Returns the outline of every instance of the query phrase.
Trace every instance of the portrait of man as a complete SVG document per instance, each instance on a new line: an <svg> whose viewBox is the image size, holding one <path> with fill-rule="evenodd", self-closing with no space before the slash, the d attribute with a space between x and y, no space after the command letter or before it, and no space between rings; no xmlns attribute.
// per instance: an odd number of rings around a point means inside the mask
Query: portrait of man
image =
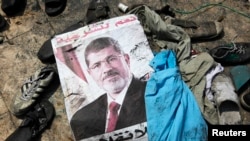
<svg viewBox="0 0 250 141"><path fill-rule="evenodd" d="M117 41L112 38L108 37L100 37L93 40L86 46L84 54L87 70L89 74L97 84L97 85L106 92L92 102L76 111L72 117L70 121L71 128L73 132L75 139L79 140L110 132L137 124L141 123L146 122L145 103L144 98L144 94L146 85L146 81L142 81L137 78L133 74L130 69L130 56L123 51L120 45Z"/></svg>

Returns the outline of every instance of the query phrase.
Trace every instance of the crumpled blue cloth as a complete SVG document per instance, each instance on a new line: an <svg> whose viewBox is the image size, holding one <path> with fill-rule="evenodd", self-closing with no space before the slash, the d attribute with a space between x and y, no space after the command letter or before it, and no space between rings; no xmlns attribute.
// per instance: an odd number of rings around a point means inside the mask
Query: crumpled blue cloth
<svg viewBox="0 0 250 141"><path fill-rule="evenodd" d="M208 132L208 128L206 123L199 108L198 104L192 92L182 79L178 68L175 53L171 50L164 50L155 55L150 65L155 71L151 76L147 83L145 94L146 111L147 121L148 137L149 141L203 141L207 140Z"/></svg>

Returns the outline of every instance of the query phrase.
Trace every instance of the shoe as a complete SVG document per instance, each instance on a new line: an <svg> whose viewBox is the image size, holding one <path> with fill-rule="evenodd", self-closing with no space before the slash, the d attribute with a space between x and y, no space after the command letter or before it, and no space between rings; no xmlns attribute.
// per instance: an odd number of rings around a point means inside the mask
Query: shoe
<svg viewBox="0 0 250 141"><path fill-rule="evenodd" d="M48 16L56 16L62 13L66 7L67 1L68 0L45 0L45 11Z"/></svg>
<svg viewBox="0 0 250 141"><path fill-rule="evenodd" d="M219 46L214 48L210 50L209 49L209 53L215 60L223 65L238 65L246 62L249 61L250 57L250 43L244 42L239 42L237 43L232 43Z"/></svg>
<svg viewBox="0 0 250 141"><path fill-rule="evenodd" d="M217 37L222 33L223 29L223 27L221 23L216 21L212 21L200 22L186 20L176 19L172 19L171 22L171 24L179 26L183 28L185 32L189 35L191 39L195 40L199 40L210 39Z"/></svg>
<svg viewBox="0 0 250 141"><path fill-rule="evenodd" d="M41 47L37 53L37 56L40 61L45 64L51 64L55 63L55 59L53 51L52 42L51 44L51 39L47 40L46 40Z"/></svg>
<svg viewBox="0 0 250 141"><path fill-rule="evenodd" d="M41 96L42 95L44 96L45 93L50 93L48 92L52 91L52 88L57 88L58 83L53 83L56 82L60 82L56 79L59 79L57 73L53 67L43 67L43 68L35 72L35 74L30 77L29 78L29 79L25 81L21 88L21 93L16 95L13 99L13 100L10 110L15 116L21 116L28 112L31 107L36 103Z"/></svg>
<svg viewBox="0 0 250 141"><path fill-rule="evenodd" d="M51 40L53 39L47 39L49 40L45 41L37 53L37 56L40 61L45 64L51 64L55 63L55 58L52 45ZM78 23L77 23L67 28L63 31L61 32L64 33L69 32L77 29L83 27L83 26L80 22Z"/></svg>
<svg viewBox="0 0 250 141"><path fill-rule="evenodd" d="M166 15L173 17L175 17L176 16L174 10L169 6L171 5L165 4L167 5L163 5L160 9L153 10L162 17L164 18L163 15L165 16Z"/></svg>
<svg viewBox="0 0 250 141"><path fill-rule="evenodd" d="M8 16L13 16L22 11L24 11L24 10L26 6L26 0L2 0L1 7L4 13Z"/></svg>
<svg viewBox="0 0 250 141"><path fill-rule="evenodd" d="M246 110L250 111L250 87L248 87L240 96L240 100L242 107Z"/></svg>
<svg viewBox="0 0 250 141"><path fill-rule="evenodd" d="M0 15L0 32L3 31L6 25L6 21L2 15Z"/></svg>
<svg viewBox="0 0 250 141"><path fill-rule="evenodd" d="M219 125L236 125L242 123L242 121L240 111L240 104L238 95L235 93L235 89L233 84L231 78L223 73L218 73L213 79L212 81L211 90L214 95L214 99L217 108Z"/></svg>
<svg viewBox="0 0 250 141"><path fill-rule="evenodd" d="M43 131L47 129L51 124L54 118L55 114L55 110L53 104L48 101L48 100L45 99L33 106L32 108L25 116L24 119L18 128L10 135L9 135L5 141L29 141L38 140L37 138L41 135Z"/></svg>
<svg viewBox="0 0 250 141"><path fill-rule="evenodd" d="M86 23L88 24L100 21L104 19L107 19L109 16L109 12L110 10L106 1L104 0L91 0L90 5L89 3L89 7L87 11L86 18Z"/></svg>

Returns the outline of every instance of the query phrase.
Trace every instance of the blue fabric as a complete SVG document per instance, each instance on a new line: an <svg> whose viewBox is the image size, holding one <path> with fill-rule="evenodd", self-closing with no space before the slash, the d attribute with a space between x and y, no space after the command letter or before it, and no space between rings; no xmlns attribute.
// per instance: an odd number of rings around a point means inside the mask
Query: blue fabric
<svg viewBox="0 0 250 141"><path fill-rule="evenodd" d="M250 81L250 70L248 66L246 65L239 65L232 67L230 71L231 75L232 76L236 91L239 91L246 83Z"/></svg>
<svg viewBox="0 0 250 141"><path fill-rule="evenodd" d="M151 66L155 71L150 78L147 83L145 95L146 109L148 136L149 141L203 141L207 140L207 125L204 119L192 92L185 83L182 79L178 68L175 55L173 51L169 50L165 50L158 53L153 59L150 63Z"/></svg>

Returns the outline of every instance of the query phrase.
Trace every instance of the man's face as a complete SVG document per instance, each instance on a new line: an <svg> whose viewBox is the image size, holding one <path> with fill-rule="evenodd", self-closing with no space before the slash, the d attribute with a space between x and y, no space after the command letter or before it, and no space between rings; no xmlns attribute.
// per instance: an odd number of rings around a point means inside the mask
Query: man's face
<svg viewBox="0 0 250 141"><path fill-rule="evenodd" d="M116 94L120 92L121 92L128 82L130 70L129 69L129 56L126 54L121 54L115 51L112 46L105 48L97 52L92 52L86 57L89 61L89 67L88 71L90 74L100 87L110 93Z"/></svg>

